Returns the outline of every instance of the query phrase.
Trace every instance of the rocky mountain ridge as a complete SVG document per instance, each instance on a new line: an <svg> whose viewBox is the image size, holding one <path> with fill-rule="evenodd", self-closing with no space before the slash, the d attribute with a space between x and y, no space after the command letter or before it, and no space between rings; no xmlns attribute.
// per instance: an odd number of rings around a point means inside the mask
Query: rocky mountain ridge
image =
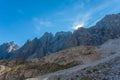
<svg viewBox="0 0 120 80"><path fill-rule="evenodd" d="M28 60L40 57L43 57L52 53L72 47L85 45L88 46L98 46L102 44L110 39L112 39L119 38L120 36L120 14L111 14L106 16L98 22L97 21L96 25L89 28L83 28L85 27L79 28L80 29L74 31L73 33L71 32L62 32L64 31L58 32L54 35L51 33L46 32L41 38L36 38L32 40L28 40L22 47L15 51L13 53L9 58L10 59L20 58L24 59L28 59Z"/></svg>
<svg viewBox="0 0 120 80"><path fill-rule="evenodd" d="M88 28L79 28L79 29L74 31L73 33L69 32L59 32L55 34L55 36L54 37L52 33L46 33L39 39L35 38L35 39L29 42L28 42L21 48L17 51L16 56L14 54L13 58L20 57L18 58L31 59L38 57L42 57L58 51L68 48L77 46L86 45L97 46L102 44L108 40L110 39L119 38L120 36L120 14L111 14L113 15L108 15L103 18L103 19L96 23L96 25L92 27Z"/></svg>

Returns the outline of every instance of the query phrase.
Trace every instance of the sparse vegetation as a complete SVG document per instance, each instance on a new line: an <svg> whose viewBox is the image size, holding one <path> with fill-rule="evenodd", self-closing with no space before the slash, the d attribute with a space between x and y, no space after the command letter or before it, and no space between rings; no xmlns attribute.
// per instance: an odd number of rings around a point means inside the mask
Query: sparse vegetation
<svg viewBox="0 0 120 80"><path fill-rule="evenodd" d="M76 63L78 62L72 62L70 63L69 63L65 65L61 65L54 63L45 63L42 65L34 64L33 66L33 63L22 64L14 66L8 67L6 67L6 69L3 74L7 73L6 74L6 75L10 72L12 72L17 74L22 77L19 78L25 78L23 79L33 77L37 75L38 74L44 74L54 72L60 70L66 69L80 64ZM27 76L26 78L26 72L25 74L26 71L32 73L28 75L30 75L30 77ZM13 76L15 75L10 75ZM35 72L36 71L38 72Z"/></svg>

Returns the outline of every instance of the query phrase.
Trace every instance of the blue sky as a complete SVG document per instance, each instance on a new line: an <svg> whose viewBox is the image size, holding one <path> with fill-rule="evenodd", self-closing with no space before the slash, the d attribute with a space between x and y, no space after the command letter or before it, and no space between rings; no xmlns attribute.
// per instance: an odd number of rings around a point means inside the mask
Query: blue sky
<svg viewBox="0 0 120 80"><path fill-rule="evenodd" d="M23 45L26 41L28 39L32 39L35 37L41 37L44 33L45 32L52 32L53 34L57 32L58 31L73 31L77 25L78 26L89 27L93 25L102 18L106 15L109 14L119 13L120 11L120 0L0 0L0 44L2 44L4 42L14 41L16 43L20 45Z"/></svg>

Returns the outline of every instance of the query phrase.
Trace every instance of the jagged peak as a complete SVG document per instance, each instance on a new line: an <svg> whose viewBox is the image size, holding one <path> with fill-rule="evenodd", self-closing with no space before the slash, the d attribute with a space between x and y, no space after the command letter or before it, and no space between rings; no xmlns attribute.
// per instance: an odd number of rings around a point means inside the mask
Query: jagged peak
<svg viewBox="0 0 120 80"><path fill-rule="evenodd" d="M10 41L12 42L7 42L0 45L1 46L5 45L12 46L16 46L17 45L18 47L17 43L16 45L14 41Z"/></svg>
<svg viewBox="0 0 120 80"><path fill-rule="evenodd" d="M95 27L114 27L112 26L116 27L119 27L120 25L119 21L120 23L120 13L117 14L111 14L107 15L99 21L96 23Z"/></svg>
<svg viewBox="0 0 120 80"><path fill-rule="evenodd" d="M68 32L60 31L61 32L57 32L55 35L55 36L59 36L70 35L73 33L69 31Z"/></svg>
<svg viewBox="0 0 120 80"><path fill-rule="evenodd" d="M79 28L72 33L74 34L84 32L84 34L87 30L88 29L84 27L80 27L82 28Z"/></svg>
<svg viewBox="0 0 120 80"><path fill-rule="evenodd" d="M0 50L4 52L9 53L19 49L19 46L18 45L13 42L15 41L10 41L12 42L7 42L2 44L1 46L0 44Z"/></svg>
<svg viewBox="0 0 120 80"><path fill-rule="evenodd" d="M45 32L41 38L45 37L49 37L49 36L53 37L53 35L50 31L50 34L49 32Z"/></svg>

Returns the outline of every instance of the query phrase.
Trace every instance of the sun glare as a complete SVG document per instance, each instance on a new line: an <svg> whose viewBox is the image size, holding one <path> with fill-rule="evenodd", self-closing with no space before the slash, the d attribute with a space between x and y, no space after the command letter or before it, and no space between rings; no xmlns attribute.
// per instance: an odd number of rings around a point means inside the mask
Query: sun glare
<svg viewBox="0 0 120 80"><path fill-rule="evenodd" d="M83 24L78 24L73 27L76 31L78 28L84 27L83 26Z"/></svg>

